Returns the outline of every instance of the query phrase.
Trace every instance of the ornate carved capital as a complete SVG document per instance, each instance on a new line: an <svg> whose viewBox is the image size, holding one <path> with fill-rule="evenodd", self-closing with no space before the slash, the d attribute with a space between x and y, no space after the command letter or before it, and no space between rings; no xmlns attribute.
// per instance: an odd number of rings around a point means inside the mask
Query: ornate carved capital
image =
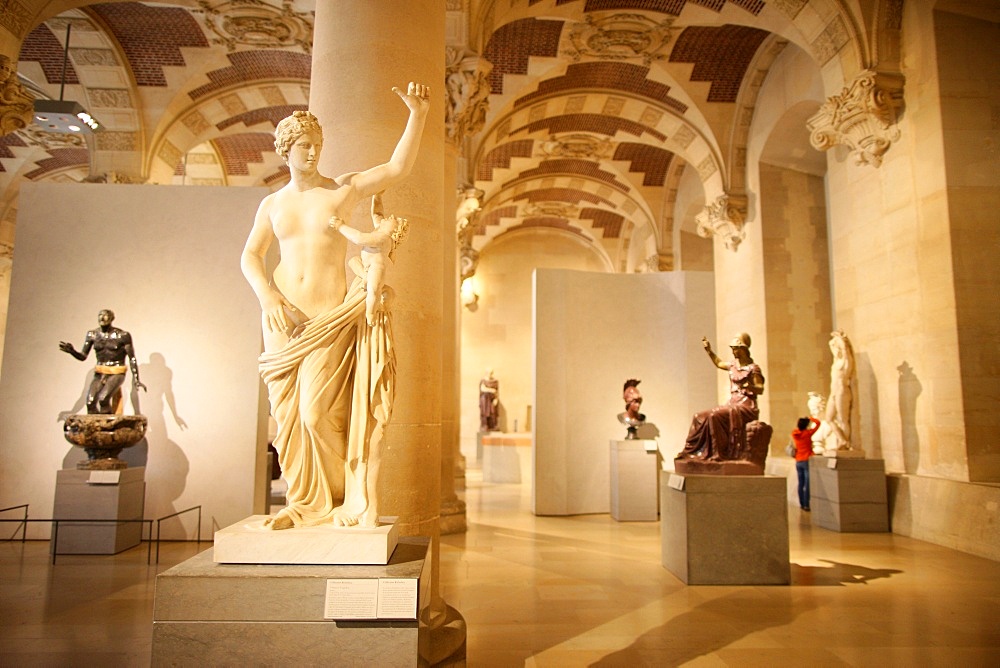
<svg viewBox="0 0 1000 668"><path fill-rule="evenodd" d="M488 77L492 69L492 64L471 51L446 47L446 88L448 96L446 107L446 128L448 140L459 145L464 138L478 132L485 123L488 107L488 100L491 90Z"/></svg>
<svg viewBox="0 0 1000 668"><path fill-rule="evenodd" d="M897 110L901 103L901 80L876 73L869 70L862 73L838 95L830 97L817 113L807 121L812 146L819 150L827 150L838 144L846 145L850 150L856 164L880 166L882 158L893 142L899 139L900 132L896 124Z"/></svg>
<svg viewBox="0 0 1000 668"><path fill-rule="evenodd" d="M735 252L745 236L744 225L747 213L747 197L743 195L734 195L724 194L717 197L714 203L707 205L703 211L696 216L697 232L703 238L718 236L724 241L726 248Z"/></svg>
<svg viewBox="0 0 1000 668"><path fill-rule="evenodd" d="M34 110L34 99L18 81L16 72L15 65L8 56L0 55L0 136L5 135L26 128L32 123Z"/></svg>

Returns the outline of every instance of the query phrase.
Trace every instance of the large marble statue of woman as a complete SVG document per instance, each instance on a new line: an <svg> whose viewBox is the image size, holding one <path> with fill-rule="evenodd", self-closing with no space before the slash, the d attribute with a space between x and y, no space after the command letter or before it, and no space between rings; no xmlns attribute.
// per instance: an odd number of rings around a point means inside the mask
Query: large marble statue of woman
<svg viewBox="0 0 1000 668"><path fill-rule="evenodd" d="M826 420L832 428L837 450L851 450L851 429L852 385L855 373L855 364L852 344L844 332L839 330L831 333L829 345L833 358L831 369L831 388L826 410Z"/></svg>
<svg viewBox="0 0 1000 668"><path fill-rule="evenodd" d="M260 372L266 384L278 434L273 441L288 488L286 506L267 522L274 529L321 524L376 526L378 522L377 480L383 434L391 413L395 378L395 368L390 319L385 296L370 326L366 321L366 290L364 270L359 261L350 263L357 276L348 287L345 266L347 239L335 230L361 201L403 180L413 168L429 105L428 87L410 82L406 92L393 88L410 111L405 129L389 161L366 170L330 178L317 171L324 137L317 118L301 110L279 122L275 132L275 148L289 166L291 182L262 200L240 261L242 270L261 304L264 351L260 358ZM281 257L270 276L265 268L265 255L275 240Z"/></svg>
<svg viewBox="0 0 1000 668"><path fill-rule="evenodd" d="M730 381L730 398L728 403L694 414L684 449L676 456L675 461L696 460L719 462L747 459L748 454L746 425L759 417L756 397L764 392L764 378L760 368L751 358L749 348L752 341L747 333L740 333L729 343L734 359L726 364L713 351L707 338L702 339L703 346L715 366L728 372Z"/></svg>

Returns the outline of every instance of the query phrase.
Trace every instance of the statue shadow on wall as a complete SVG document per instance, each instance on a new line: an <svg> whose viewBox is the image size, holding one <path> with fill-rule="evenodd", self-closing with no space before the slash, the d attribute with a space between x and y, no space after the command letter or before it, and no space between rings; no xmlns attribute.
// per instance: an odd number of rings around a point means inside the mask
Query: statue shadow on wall
<svg viewBox="0 0 1000 668"><path fill-rule="evenodd" d="M916 424L916 410L918 398L922 391L922 385L909 364L904 360L900 365L896 367L899 373L898 384L898 394L901 430L901 439L904 470L909 474L915 474L919 471L920 449L919 435Z"/></svg>
<svg viewBox="0 0 1000 668"><path fill-rule="evenodd" d="M871 443L865 442L861 443L869 457L876 459L882 459L880 424L880 413L878 397L878 382L867 354L856 352L855 357L857 373L856 380L856 388L852 422L852 434L861 434L860 415L865 414L865 425L872 425L865 435L870 435Z"/></svg>

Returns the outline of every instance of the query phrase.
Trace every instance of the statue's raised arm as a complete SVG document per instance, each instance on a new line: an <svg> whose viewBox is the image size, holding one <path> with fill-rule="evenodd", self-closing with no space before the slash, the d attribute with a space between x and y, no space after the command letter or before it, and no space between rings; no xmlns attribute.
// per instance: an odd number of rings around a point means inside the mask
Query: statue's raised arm
<svg viewBox="0 0 1000 668"><path fill-rule="evenodd" d="M352 181L359 200L384 190L402 180L410 173L415 162L424 125L430 105L429 97L430 87L426 85L410 82L405 93L396 86L392 89L408 107L410 113L404 130L389 161L361 172L353 176Z"/></svg>

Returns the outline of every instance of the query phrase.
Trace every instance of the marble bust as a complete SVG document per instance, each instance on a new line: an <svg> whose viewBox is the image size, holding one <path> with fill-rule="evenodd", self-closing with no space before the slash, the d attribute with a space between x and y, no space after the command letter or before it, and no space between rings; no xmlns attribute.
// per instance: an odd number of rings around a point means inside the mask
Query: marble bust
<svg viewBox="0 0 1000 668"><path fill-rule="evenodd" d="M282 529L331 523L338 526L376 527L379 520L378 478L383 440L391 415L396 380L388 292L384 286L377 290L367 318L368 284L381 282L370 264L352 261L351 268L356 275L349 286L344 267L348 240L330 219L349 220L354 206L403 180L413 168L430 103L428 86L410 82L406 91L392 88L409 110L407 125L387 163L331 178L318 172L324 133L315 115L300 110L277 124L274 147L290 168L290 183L262 200L241 258L241 267L261 306L264 352L258 361L278 431L273 442L288 488L286 506L266 521L267 528ZM264 260L269 247L277 241L280 259L270 274Z"/></svg>

